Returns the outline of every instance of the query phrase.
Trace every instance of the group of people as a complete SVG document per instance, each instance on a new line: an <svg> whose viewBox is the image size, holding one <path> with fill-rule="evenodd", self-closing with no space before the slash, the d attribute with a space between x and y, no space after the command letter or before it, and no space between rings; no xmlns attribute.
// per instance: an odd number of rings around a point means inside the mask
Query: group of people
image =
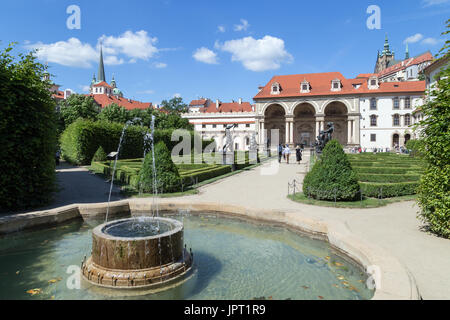
<svg viewBox="0 0 450 320"><path fill-rule="evenodd" d="M280 164L281 162L282 157L286 162L288 165L291 152L290 148L289 148L288 144L282 145L283 144L279 144L278 149L278 160ZM302 157L303 146L299 145L297 145L295 150L296 152L296 158L297 164L300 164Z"/></svg>

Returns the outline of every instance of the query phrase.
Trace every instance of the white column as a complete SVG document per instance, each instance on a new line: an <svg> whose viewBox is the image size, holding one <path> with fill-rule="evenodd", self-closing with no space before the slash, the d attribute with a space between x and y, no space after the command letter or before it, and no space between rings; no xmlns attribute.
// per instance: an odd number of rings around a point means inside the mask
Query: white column
<svg viewBox="0 0 450 320"><path fill-rule="evenodd" d="M352 125L352 142L353 144L357 144L356 137L356 121L358 120L354 119L353 118Z"/></svg>
<svg viewBox="0 0 450 320"><path fill-rule="evenodd" d="M314 137L315 140L318 135L319 137L320 127L320 122L316 120L316 137Z"/></svg>
<svg viewBox="0 0 450 320"><path fill-rule="evenodd" d="M348 139L347 143L350 144L351 144L352 140L351 142L352 137L351 134L352 124L351 120L348 120Z"/></svg>
<svg viewBox="0 0 450 320"><path fill-rule="evenodd" d="M260 133L259 138L261 146L262 145L264 145L265 136L264 132L265 134L265 125L264 120L261 120L260 125L261 123Z"/></svg>
<svg viewBox="0 0 450 320"><path fill-rule="evenodd" d="M286 128L285 132L286 130L285 135L285 141L281 142L284 143L282 144L289 143L289 137L290 137L289 135L290 123L286 121L285 126Z"/></svg>
<svg viewBox="0 0 450 320"><path fill-rule="evenodd" d="M290 143L293 144L294 142L294 137L293 139L294 133L293 135L294 129L294 123L292 122L290 122Z"/></svg>

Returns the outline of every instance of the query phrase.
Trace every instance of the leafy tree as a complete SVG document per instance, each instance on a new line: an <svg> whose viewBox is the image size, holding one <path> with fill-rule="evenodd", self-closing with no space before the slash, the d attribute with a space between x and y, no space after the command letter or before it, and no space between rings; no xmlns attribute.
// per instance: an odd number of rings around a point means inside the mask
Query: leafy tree
<svg viewBox="0 0 450 320"><path fill-rule="evenodd" d="M47 67L37 62L33 52L26 54L19 54L14 58L10 52L14 49L12 44L0 52L0 166L2 173L0 181L0 211L11 210L40 206L48 203L51 199L55 186L56 119L55 114L56 105L50 94L50 82L42 80Z"/></svg>
<svg viewBox="0 0 450 320"><path fill-rule="evenodd" d="M425 104L419 108L424 116L424 120L420 121L416 126L422 136L421 153L427 163L427 168L421 180L418 190L418 203L421 209L419 216L429 227L431 231L443 237L450 238L450 67L448 66L440 72L436 87L432 88L428 93L428 98ZM447 40L445 45L440 52L443 53L441 59L446 59L450 58L449 47L450 40ZM447 20L447 28L450 29L450 20ZM447 35L450 31L445 31L443 35Z"/></svg>
<svg viewBox="0 0 450 320"><path fill-rule="evenodd" d="M62 103L60 113L64 123L64 128L65 128L74 122L79 118L92 120L96 120L100 110L100 108L92 97L79 94L72 94L67 100Z"/></svg>
<svg viewBox="0 0 450 320"><path fill-rule="evenodd" d="M159 193L175 192L180 190L181 186L181 178L177 168L171 158L171 153L163 141L159 141L155 146L155 157L157 189ZM153 193L155 192L153 184L154 180L153 169L153 163L152 152L149 152L146 156L141 172L142 191Z"/></svg>
<svg viewBox="0 0 450 320"><path fill-rule="evenodd" d="M359 186L356 174L352 169L351 165L342 147L337 140L333 139L325 146L322 154L321 159L316 162L313 168L305 177L303 183L303 194L310 195L314 198L320 200L335 200L340 201L353 200L357 197L359 190Z"/></svg>
<svg viewBox="0 0 450 320"><path fill-rule="evenodd" d="M182 118L179 114L175 113L171 113L167 114L162 112L158 112L156 120L156 127L159 129L173 129L171 128L179 129L194 130L193 125L190 124L188 119Z"/></svg>
<svg viewBox="0 0 450 320"><path fill-rule="evenodd" d="M93 157L92 162L97 162L106 161L107 159L107 155L102 146L100 146L96 152Z"/></svg>
<svg viewBox="0 0 450 320"><path fill-rule="evenodd" d="M114 103L102 109L98 116L98 120L100 120L112 122L125 123L129 120L130 120L130 115L128 110Z"/></svg>
<svg viewBox="0 0 450 320"><path fill-rule="evenodd" d="M171 99L167 101L168 100L163 100L161 103L163 109L169 112L182 113L186 112L188 106L183 101L182 97L175 97Z"/></svg>

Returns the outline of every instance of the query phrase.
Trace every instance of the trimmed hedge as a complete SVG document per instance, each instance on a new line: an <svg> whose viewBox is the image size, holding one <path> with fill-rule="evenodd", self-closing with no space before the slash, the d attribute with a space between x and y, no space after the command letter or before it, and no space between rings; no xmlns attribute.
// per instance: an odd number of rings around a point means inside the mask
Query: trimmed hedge
<svg viewBox="0 0 450 320"><path fill-rule="evenodd" d="M361 173L357 175L360 182L368 182L387 183L410 182L415 182L420 180L421 176L416 174L407 174L403 175L395 174L367 174Z"/></svg>
<svg viewBox="0 0 450 320"><path fill-rule="evenodd" d="M13 211L45 205L49 203L55 190L55 171L56 135L57 131L55 107L55 103L49 90L49 83L43 81L45 67L37 62L35 57L32 53L21 55L17 57L10 55L11 46L0 52L0 167L2 173L0 179L0 211Z"/></svg>
<svg viewBox="0 0 450 320"><path fill-rule="evenodd" d="M89 120L80 119L68 126L63 133L60 139L63 158L71 163L79 165L85 165L90 164L97 149L101 146L107 154L117 150L123 128L122 124L103 121L98 121L94 122ZM125 159L140 158L143 156L144 136L148 129L140 126L128 126L120 152L119 159ZM171 141L172 134L175 129L168 129L164 130L155 130L155 142L163 141L170 151L179 141ZM193 147L195 133L191 130L191 142ZM211 142L207 140L202 140L202 147Z"/></svg>
<svg viewBox="0 0 450 320"><path fill-rule="evenodd" d="M418 182L389 183L370 183L360 182L361 191L364 195L368 197L383 198L388 198L415 194L419 184Z"/></svg>
<svg viewBox="0 0 450 320"><path fill-rule="evenodd" d="M412 171L410 169L402 168L394 168L374 167L365 167L353 166L353 168L356 172L358 174L366 173L367 174L406 174L410 171Z"/></svg>
<svg viewBox="0 0 450 320"><path fill-rule="evenodd" d="M359 191L359 187L356 174L352 169L351 165L342 147L337 140L333 139L324 148L322 156L315 164L311 171L305 177L303 183L303 193L316 199L321 200L331 200L344 201L356 199Z"/></svg>

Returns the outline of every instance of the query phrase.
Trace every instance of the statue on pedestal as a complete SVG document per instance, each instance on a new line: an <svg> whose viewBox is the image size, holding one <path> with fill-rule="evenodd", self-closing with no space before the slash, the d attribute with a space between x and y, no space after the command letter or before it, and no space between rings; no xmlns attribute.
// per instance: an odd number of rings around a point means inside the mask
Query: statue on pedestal
<svg viewBox="0 0 450 320"><path fill-rule="evenodd" d="M332 139L332 135L334 131L334 124L333 122L329 122L328 124L327 122L327 130L323 131L320 131L319 135L315 144L317 154L323 153L322 152L327 143Z"/></svg>

